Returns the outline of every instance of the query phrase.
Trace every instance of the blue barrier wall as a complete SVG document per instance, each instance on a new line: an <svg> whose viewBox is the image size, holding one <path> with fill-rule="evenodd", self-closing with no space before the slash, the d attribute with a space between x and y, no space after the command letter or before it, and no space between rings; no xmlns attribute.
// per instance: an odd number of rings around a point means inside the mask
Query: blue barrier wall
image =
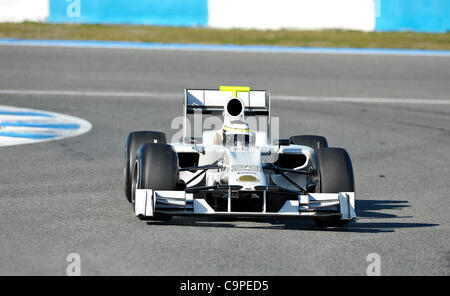
<svg viewBox="0 0 450 296"><path fill-rule="evenodd" d="M407 31L430 32L437 32L441 33L450 31L450 0L380 0L380 15L376 20L375 31Z"/></svg>
<svg viewBox="0 0 450 296"><path fill-rule="evenodd" d="M218 24L218 18L223 19L222 15L232 15L233 10L239 1L219 0L48 0L49 4L49 15L47 21L53 23L88 23L111 24L131 24L169 26L213 26ZM364 0L365 2L372 1L374 5L358 5L352 13L374 17L375 12L378 15L368 28L366 25L355 28L371 31L405 31L428 32L445 32L450 31L450 0ZM254 11L262 10L271 12L289 8L282 5L290 5L294 7L305 5L304 9L312 14L323 13L317 10L318 5L310 5L314 0L295 2L272 0L268 0L260 3L255 0L251 0L256 3ZM308 23L299 18L297 23L279 17L276 22L273 17L270 22L265 21L264 17L258 16L263 19L257 19L258 13L252 13L251 17L256 17L257 22L249 22L254 26L271 24L276 28L282 27L287 24L300 27L308 27ZM238 24L240 19L234 21L231 17L229 21L231 25ZM332 0L320 0L323 6ZM317 29L322 27L326 24L316 24ZM229 27L226 18L224 27ZM343 27L348 28L348 24L343 24ZM271 9L271 5L279 10ZM278 12L277 16L285 14ZM349 22L354 18L349 18ZM337 29L342 28L337 25Z"/></svg>
<svg viewBox="0 0 450 296"><path fill-rule="evenodd" d="M47 21L53 23L91 23L122 24L126 23L133 24L151 25L174 26L206 26L208 23L208 13L207 0L131 0L127 1L121 0L49 0L50 7L49 16Z"/></svg>

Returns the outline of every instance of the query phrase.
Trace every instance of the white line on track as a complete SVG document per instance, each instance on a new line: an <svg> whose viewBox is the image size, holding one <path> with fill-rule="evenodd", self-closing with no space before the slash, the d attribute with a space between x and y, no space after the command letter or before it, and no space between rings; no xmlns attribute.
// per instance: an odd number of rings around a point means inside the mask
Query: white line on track
<svg viewBox="0 0 450 296"><path fill-rule="evenodd" d="M0 95L26 95L49 96L71 96L94 97L124 97L147 98L167 98L165 99L180 98L184 95L181 93L147 92L99 91L77 91L55 90L20 90L0 89ZM347 103L385 104L416 104L439 105L450 105L450 99L428 99L406 98L375 98L353 97L322 97L300 96L275 95L271 97L275 100L297 101L322 103L326 102Z"/></svg>
<svg viewBox="0 0 450 296"><path fill-rule="evenodd" d="M280 100L298 101L313 102L341 102L358 103L381 104L417 104L440 105L450 105L450 100L438 99L426 99L404 98L373 98L351 97L314 97L292 96L273 96L273 98Z"/></svg>
<svg viewBox="0 0 450 296"><path fill-rule="evenodd" d="M119 92L111 91L76 91L54 90L12 90L0 89L0 95L25 95L64 96L76 96L99 97L165 97L163 98L179 97L183 95L182 93L168 93L146 92Z"/></svg>

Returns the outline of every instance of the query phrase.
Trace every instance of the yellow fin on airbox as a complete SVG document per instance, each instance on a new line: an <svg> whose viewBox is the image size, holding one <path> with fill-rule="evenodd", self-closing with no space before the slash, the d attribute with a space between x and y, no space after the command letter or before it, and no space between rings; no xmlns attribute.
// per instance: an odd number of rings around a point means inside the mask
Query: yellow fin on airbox
<svg viewBox="0 0 450 296"><path fill-rule="evenodd" d="M233 97L237 97L237 92L250 92L250 87L236 86L220 86L220 91L231 91L233 93Z"/></svg>

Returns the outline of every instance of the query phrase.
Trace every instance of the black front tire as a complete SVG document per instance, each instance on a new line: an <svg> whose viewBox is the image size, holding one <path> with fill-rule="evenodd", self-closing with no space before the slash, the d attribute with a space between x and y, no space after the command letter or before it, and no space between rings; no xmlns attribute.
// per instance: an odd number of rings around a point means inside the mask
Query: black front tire
<svg viewBox="0 0 450 296"><path fill-rule="evenodd" d="M126 140L125 161L124 167L125 189L125 195L127 199L131 204L132 200L132 191L131 176L136 160L137 151L141 145L148 143L155 143L166 144L166 138L165 134L161 132L151 131L134 131L129 134Z"/></svg>
<svg viewBox="0 0 450 296"><path fill-rule="evenodd" d="M137 154L137 159L133 175L134 179L132 183L139 189L168 190L177 190L177 185L179 181L178 160L177 154L171 145L150 143L149 144L145 144L140 147ZM169 215L155 213L153 217L139 217L143 220L160 220L167 221L173 218ZM134 196L132 196L133 200L134 203Z"/></svg>
<svg viewBox="0 0 450 296"><path fill-rule="evenodd" d="M353 167L350 156L346 150L341 148L323 148L316 151L319 165L320 183L317 192L326 193L353 192L355 191ZM333 216L331 217L326 217L314 218L313 220L315 224L321 227L336 227L343 226L349 223L349 221L343 220L338 217Z"/></svg>

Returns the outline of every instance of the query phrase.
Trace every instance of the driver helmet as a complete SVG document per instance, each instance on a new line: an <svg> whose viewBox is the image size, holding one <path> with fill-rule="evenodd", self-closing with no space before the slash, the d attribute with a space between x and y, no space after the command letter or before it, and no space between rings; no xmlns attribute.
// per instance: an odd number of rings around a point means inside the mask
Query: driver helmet
<svg viewBox="0 0 450 296"><path fill-rule="evenodd" d="M240 120L236 120L226 124L223 127L223 145L226 146L237 147L248 146L250 142L250 130L249 125L245 122Z"/></svg>

